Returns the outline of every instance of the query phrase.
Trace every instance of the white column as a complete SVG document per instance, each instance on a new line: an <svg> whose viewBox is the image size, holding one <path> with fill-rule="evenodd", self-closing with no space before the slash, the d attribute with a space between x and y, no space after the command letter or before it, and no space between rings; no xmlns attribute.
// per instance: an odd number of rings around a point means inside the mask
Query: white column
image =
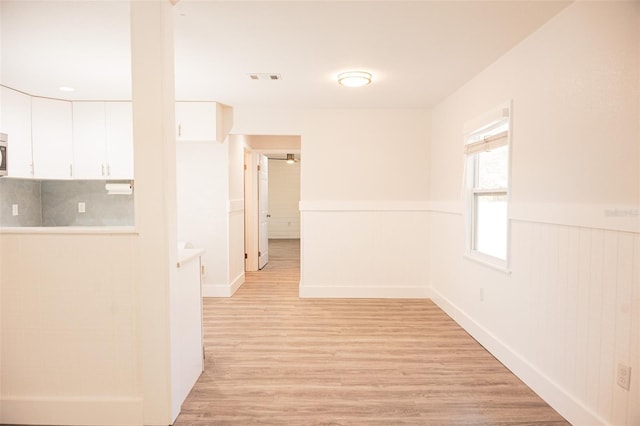
<svg viewBox="0 0 640 426"><path fill-rule="evenodd" d="M171 286L176 282L175 269L177 258L175 165L173 31L171 4L168 0L132 0L131 5L131 33L135 179L135 205L136 227L139 233L137 263L138 267L139 303L141 392L143 397L143 416L145 425L172 424L171 401L171 349L170 320Z"/></svg>

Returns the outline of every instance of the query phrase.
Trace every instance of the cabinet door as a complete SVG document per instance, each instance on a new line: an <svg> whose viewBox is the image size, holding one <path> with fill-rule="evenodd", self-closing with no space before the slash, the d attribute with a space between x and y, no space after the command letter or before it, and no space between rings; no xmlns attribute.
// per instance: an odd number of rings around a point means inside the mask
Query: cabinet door
<svg viewBox="0 0 640 426"><path fill-rule="evenodd" d="M109 179L134 179L133 135L132 108L131 102L106 102L106 143L108 164L107 171Z"/></svg>
<svg viewBox="0 0 640 426"><path fill-rule="evenodd" d="M85 179L106 178L107 170L105 144L105 106L104 102L73 102L73 177L79 179Z"/></svg>
<svg viewBox="0 0 640 426"><path fill-rule="evenodd" d="M175 114L176 116L176 136L178 141L215 141L217 136L216 131L216 102L181 102L176 102Z"/></svg>
<svg viewBox="0 0 640 426"><path fill-rule="evenodd" d="M33 171L31 120L31 97L27 95L5 87L0 87L1 110L0 123L0 132L7 134L9 138L7 154L8 166L8 176L13 177L33 177Z"/></svg>
<svg viewBox="0 0 640 426"><path fill-rule="evenodd" d="M72 178L72 111L71 102L33 97L32 102L32 137L34 168L34 176L40 178Z"/></svg>

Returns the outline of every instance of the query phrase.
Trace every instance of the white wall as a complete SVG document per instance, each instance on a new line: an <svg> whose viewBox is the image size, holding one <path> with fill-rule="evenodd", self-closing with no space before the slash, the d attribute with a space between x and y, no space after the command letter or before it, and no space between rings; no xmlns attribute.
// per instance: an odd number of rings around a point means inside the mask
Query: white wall
<svg viewBox="0 0 640 426"><path fill-rule="evenodd" d="M177 182L178 241L191 242L195 247L205 249L201 262L204 268L203 289L207 297L218 290L223 291L228 285L228 249L227 245L229 180L228 147L226 143L210 142L179 142L176 148Z"/></svg>
<svg viewBox="0 0 640 426"><path fill-rule="evenodd" d="M429 184L433 211L430 215L431 248L429 265L433 299L494 354L573 424L640 425L640 376L632 374L631 393L615 385L616 364L622 362L640 372L640 281L639 152L640 3L576 2L440 104L433 111ZM508 99L513 99L511 216L512 270L511 276L464 259L464 224L461 212L462 132L464 123Z"/></svg>
<svg viewBox="0 0 640 426"><path fill-rule="evenodd" d="M228 277L229 289L229 295L231 295L244 283L245 275L245 266L244 255L245 251L244 220L244 154L245 142L242 137L230 135L228 139L228 160L229 164L228 173L229 190L228 211L228 245L229 267Z"/></svg>
<svg viewBox="0 0 640 426"><path fill-rule="evenodd" d="M178 227L178 241L193 243L195 247L205 249L201 263L204 268L203 283L203 296L208 297L229 297L240 287L244 280L244 141L236 136L230 136L224 143L212 142L178 142L177 147Z"/></svg>
<svg viewBox="0 0 640 426"><path fill-rule="evenodd" d="M301 134L301 153L304 163L301 169L301 277L300 295L306 297L425 297L427 289L427 269L423 267L428 248L427 216L429 112L420 110L265 110L236 108L234 133L245 134ZM404 269L398 273L398 264Z"/></svg>
<svg viewBox="0 0 640 426"><path fill-rule="evenodd" d="M269 162L268 208L270 216L268 223L268 239L296 239L300 238L300 214L299 210L300 194L300 163L287 164L287 162L282 160L275 160L271 159Z"/></svg>

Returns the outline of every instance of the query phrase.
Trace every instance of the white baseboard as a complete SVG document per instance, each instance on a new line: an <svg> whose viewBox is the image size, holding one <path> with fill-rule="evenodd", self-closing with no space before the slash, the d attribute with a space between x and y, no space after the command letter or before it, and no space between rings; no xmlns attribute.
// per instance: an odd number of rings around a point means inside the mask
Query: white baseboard
<svg viewBox="0 0 640 426"><path fill-rule="evenodd" d="M241 286L244 283L245 279L245 274L246 273L242 272L231 282L230 287L230 292L229 296L232 296Z"/></svg>
<svg viewBox="0 0 640 426"><path fill-rule="evenodd" d="M298 232L293 232L291 233L277 233L269 235L268 239L300 239L300 233Z"/></svg>
<svg viewBox="0 0 640 426"><path fill-rule="evenodd" d="M584 405L519 354L464 312L435 289L430 287L429 293L430 298L457 323L528 386L572 424L579 425L607 425L608 423Z"/></svg>
<svg viewBox="0 0 640 426"><path fill-rule="evenodd" d="M341 212L346 211L369 212L395 212L418 211L429 211L429 203L426 201L404 200L348 201L338 200L308 200L299 202L299 210L302 212Z"/></svg>
<svg viewBox="0 0 640 426"><path fill-rule="evenodd" d="M230 297L230 286L223 284L212 284L202 283L202 297Z"/></svg>
<svg viewBox="0 0 640 426"><path fill-rule="evenodd" d="M299 289L299 298L382 298L403 299L428 298L428 287L365 287L345 286L341 287L331 286L306 286L301 283Z"/></svg>
<svg viewBox="0 0 640 426"><path fill-rule="evenodd" d="M206 283L206 282L202 284L202 297L231 297L241 286L245 280L245 273L241 272L230 284L216 284Z"/></svg>
<svg viewBox="0 0 640 426"><path fill-rule="evenodd" d="M52 397L48 398L40 397L3 397L0 401L0 424L30 424L34 425L51 424L104 425L125 425L144 424L142 398L90 398Z"/></svg>

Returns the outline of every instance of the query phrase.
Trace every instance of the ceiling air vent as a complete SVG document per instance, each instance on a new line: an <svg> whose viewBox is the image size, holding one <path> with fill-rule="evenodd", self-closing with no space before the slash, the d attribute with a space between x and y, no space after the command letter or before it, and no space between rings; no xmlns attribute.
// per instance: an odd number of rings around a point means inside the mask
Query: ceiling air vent
<svg viewBox="0 0 640 426"><path fill-rule="evenodd" d="M273 73L253 73L248 75L251 80L268 80L273 81L282 80L282 78L281 74Z"/></svg>

